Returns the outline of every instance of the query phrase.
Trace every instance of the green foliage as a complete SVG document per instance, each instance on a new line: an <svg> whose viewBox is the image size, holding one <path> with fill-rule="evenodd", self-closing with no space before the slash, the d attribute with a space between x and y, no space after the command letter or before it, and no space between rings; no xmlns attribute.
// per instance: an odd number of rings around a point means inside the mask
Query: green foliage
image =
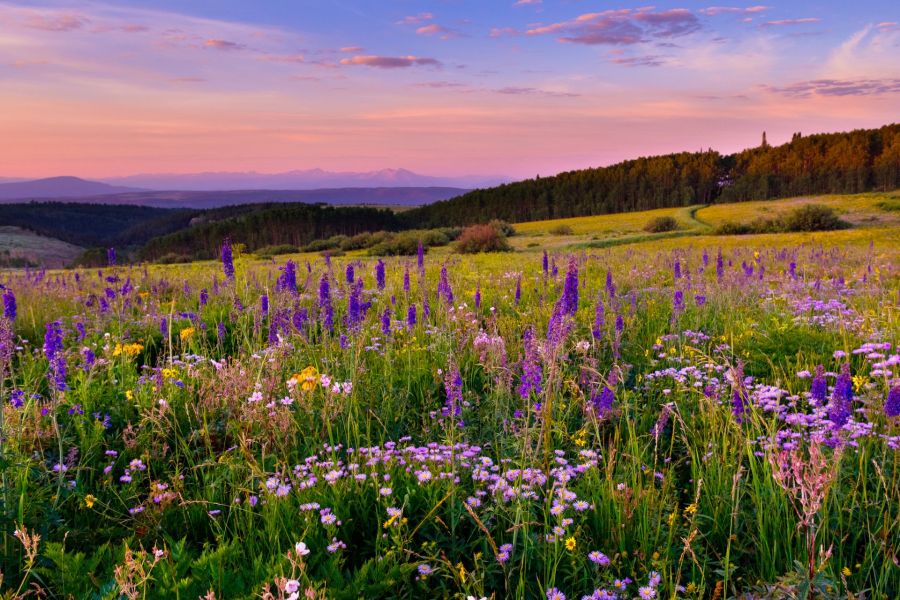
<svg viewBox="0 0 900 600"><path fill-rule="evenodd" d="M553 227L548 232L553 235L566 236L575 234L571 226L564 224L560 224Z"/></svg>
<svg viewBox="0 0 900 600"><path fill-rule="evenodd" d="M261 247L253 252L258 256L264 258L270 258L281 255L288 254L292 254L300 252L300 248L296 246L288 244L284 244L280 245L272 245Z"/></svg>
<svg viewBox="0 0 900 600"><path fill-rule="evenodd" d="M772 233L830 231L848 228L849 224L839 218L833 209L827 206L812 204L807 204L794 209L788 213L774 219L758 220L752 223L745 223L725 222L715 228L714 233L718 235L738 235Z"/></svg>
<svg viewBox="0 0 900 600"><path fill-rule="evenodd" d="M678 222L674 217L668 216L662 216L660 217L656 217L647 223L644 230L650 233L664 233L678 230L679 226Z"/></svg>

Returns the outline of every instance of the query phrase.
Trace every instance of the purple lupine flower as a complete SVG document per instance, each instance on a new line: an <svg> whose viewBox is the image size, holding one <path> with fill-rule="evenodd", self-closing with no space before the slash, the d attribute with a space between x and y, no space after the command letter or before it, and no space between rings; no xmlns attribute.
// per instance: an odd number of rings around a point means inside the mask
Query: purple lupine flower
<svg viewBox="0 0 900 600"><path fill-rule="evenodd" d="M579 293L578 286L578 268L574 257L570 259L568 268L565 279L563 294L561 301L563 314L568 315L576 315L578 308Z"/></svg>
<svg viewBox="0 0 900 600"><path fill-rule="evenodd" d="M355 280L355 274L354 265L352 264L348 264L345 270L345 279L348 284L353 284Z"/></svg>
<svg viewBox="0 0 900 600"><path fill-rule="evenodd" d="M276 287L277 290L287 291L293 294L297 293L296 263L289 259L281 269L282 273L277 280Z"/></svg>
<svg viewBox="0 0 900 600"><path fill-rule="evenodd" d="M391 312L389 308L386 308L383 312L381 318L381 330L382 334L386 336L390 335L391 325Z"/></svg>
<svg viewBox="0 0 900 600"><path fill-rule="evenodd" d="M334 328L333 320L334 316L333 306L331 301L330 286L327 273L323 275L320 281L319 292L319 307L323 314L323 323L325 327L329 332L333 332Z"/></svg>
<svg viewBox="0 0 900 600"><path fill-rule="evenodd" d="M683 290L676 290L673 295L673 312L678 312L684 309L685 305L684 306Z"/></svg>
<svg viewBox="0 0 900 600"><path fill-rule="evenodd" d="M676 257L674 262L673 271L674 279L680 279L682 275L680 259Z"/></svg>
<svg viewBox="0 0 900 600"><path fill-rule="evenodd" d="M739 361L737 365L731 372L731 380L733 392L732 395L732 411L738 423L743 423L743 416L746 410L746 391L744 385L744 375L743 362Z"/></svg>
<svg viewBox="0 0 900 600"><path fill-rule="evenodd" d="M14 408L20 408L24 405L26 396L24 391L19 389L13 389L10 395L10 405Z"/></svg>
<svg viewBox="0 0 900 600"><path fill-rule="evenodd" d="M298 332L302 332L308 320L308 313L306 308L297 308L294 312L292 316L292 324Z"/></svg>
<svg viewBox="0 0 900 600"><path fill-rule="evenodd" d="M605 308L602 300L602 296L598 293L595 309L595 317L592 329L592 335L595 340L600 340L602 333L602 329L605 323Z"/></svg>
<svg viewBox="0 0 900 600"><path fill-rule="evenodd" d="M827 383L824 366L820 364L815 367L815 376L814 376L811 383L810 394L811 399L816 401L816 406L822 406L826 399L827 393Z"/></svg>
<svg viewBox="0 0 900 600"><path fill-rule="evenodd" d="M108 266L112 267L116 265L117 260L116 259L116 251L114 247L109 247L107 250L107 254Z"/></svg>
<svg viewBox="0 0 900 600"><path fill-rule="evenodd" d="M223 343L226 336L226 327L224 321L219 321L217 325L217 339L219 343Z"/></svg>
<svg viewBox="0 0 900 600"><path fill-rule="evenodd" d="M624 329L624 320L622 314L617 314L615 322L615 330L617 334L621 334Z"/></svg>
<svg viewBox="0 0 900 600"><path fill-rule="evenodd" d="M403 286L404 292L409 293L410 289L410 275L409 270L410 269L406 268L404 273Z"/></svg>
<svg viewBox="0 0 900 600"><path fill-rule="evenodd" d="M426 294L423 298L423 318L427 320L430 316L430 303Z"/></svg>
<svg viewBox="0 0 900 600"><path fill-rule="evenodd" d="M461 409L463 401L462 380L460 371L456 363L451 356L444 380L446 396L445 406L442 410L442 415L447 416L458 417L461 413Z"/></svg>
<svg viewBox="0 0 900 600"><path fill-rule="evenodd" d="M416 325L417 319L417 312L415 304L410 304L408 308L407 315L407 324L411 327Z"/></svg>
<svg viewBox="0 0 900 600"><path fill-rule="evenodd" d="M610 269L608 269L606 275L606 279L605 286L609 299L612 300L615 296L616 292L616 288L614 283L612 274Z"/></svg>
<svg viewBox="0 0 900 600"><path fill-rule="evenodd" d="M792 279L796 279L797 278L796 271L796 262L792 260L789 264L789 268L788 270L789 274Z"/></svg>
<svg viewBox="0 0 900 600"><path fill-rule="evenodd" d="M544 249L542 259L542 269L545 280L549 273L549 260L548 253Z"/></svg>
<svg viewBox="0 0 900 600"><path fill-rule="evenodd" d="M66 363L63 348L63 340L62 323L59 321L54 321L46 324L45 336L43 350L49 364L48 377L52 388L61 391L66 390Z"/></svg>
<svg viewBox="0 0 900 600"><path fill-rule="evenodd" d="M223 267L223 272L227 280L233 280L235 277L235 271L233 261L233 252L230 240L226 239L221 246L221 260Z"/></svg>
<svg viewBox="0 0 900 600"><path fill-rule="evenodd" d="M7 368L10 364L15 350L15 344L13 338L13 333L12 322L8 319L4 318L0 318L0 381L5 380Z"/></svg>
<svg viewBox="0 0 900 600"><path fill-rule="evenodd" d="M884 413L887 418L895 418L900 417L900 383L895 381L894 385L890 389L884 405Z"/></svg>
<svg viewBox="0 0 900 600"><path fill-rule="evenodd" d="M841 367L841 371L836 381L831 400L828 409L828 415L833 424L836 429L842 427L849 419L852 413L853 386L849 363L844 363Z"/></svg>
<svg viewBox="0 0 900 600"><path fill-rule="evenodd" d="M695 294L694 299L695 303L697 307L703 306L706 304L707 298L705 295L699 294Z"/></svg>
<svg viewBox="0 0 900 600"><path fill-rule="evenodd" d="M474 302L476 310L477 309L481 307L481 294L480 281L477 285L474 297Z"/></svg>
<svg viewBox="0 0 900 600"><path fill-rule="evenodd" d="M452 289L449 282L446 265L443 265L441 269L438 286L438 295L444 298L448 306L452 305L454 300Z"/></svg>
<svg viewBox="0 0 900 600"><path fill-rule="evenodd" d="M541 394L542 374L541 363L536 341L534 337L534 329L532 325L525 330L523 340L524 350L524 354L522 362L522 373L518 390L520 397L527 400L532 392L536 395Z"/></svg>
<svg viewBox="0 0 900 600"><path fill-rule="evenodd" d="M79 321L75 323L75 327L77 334L78 340L81 341L85 339L86 335L86 330L84 324Z"/></svg>
<svg viewBox="0 0 900 600"><path fill-rule="evenodd" d="M166 317L161 317L159 323L159 328L161 335L165 338L169 337L169 332L168 321Z"/></svg>
<svg viewBox="0 0 900 600"><path fill-rule="evenodd" d="M555 257L553 257L552 259L551 257L550 273L553 278L555 278L558 274L558 269Z"/></svg>
<svg viewBox="0 0 900 600"><path fill-rule="evenodd" d="M520 303L521 297L521 275L519 275L517 279L516 284L514 302L517 307Z"/></svg>
<svg viewBox="0 0 900 600"><path fill-rule="evenodd" d="M83 363L83 369L85 372L89 371L94 364L96 358L94 353L91 348L86 347L82 349Z"/></svg>
<svg viewBox="0 0 900 600"><path fill-rule="evenodd" d="M598 394L596 388L592 390L590 398L590 406L595 415L600 418L606 416L612 409L615 398L614 388L617 382L616 370L611 370L607 378L607 381Z"/></svg>
<svg viewBox="0 0 900 600"><path fill-rule="evenodd" d="M208 302L209 293L207 289L204 288L199 291L199 306L201 307L205 306Z"/></svg>
<svg viewBox="0 0 900 600"><path fill-rule="evenodd" d="M424 259L425 251L424 246L421 239L418 241L417 252L417 265L419 270L422 271L424 270Z"/></svg>
<svg viewBox="0 0 900 600"><path fill-rule="evenodd" d="M717 252L716 267L716 275L718 280L721 281L724 275L724 261L721 249L720 247Z"/></svg>
<svg viewBox="0 0 900 600"><path fill-rule="evenodd" d="M379 259L375 266L375 270L376 286L378 290L382 290L385 288L386 282L385 264L383 260Z"/></svg>
<svg viewBox="0 0 900 600"><path fill-rule="evenodd" d="M264 294L260 296L260 313L262 317L266 317L269 312L269 300L268 295Z"/></svg>
<svg viewBox="0 0 900 600"><path fill-rule="evenodd" d="M702 255L702 260L704 267L707 267L709 262L709 257L708 252L706 248L704 248Z"/></svg>
<svg viewBox="0 0 900 600"><path fill-rule="evenodd" d="M3 316L10 321L14 321L17 314L17 304L15 295L11 289L7 288L3 293L3 303L4 309Z"/></svg>
<svg viewBox="0 0 900 600"><path fill-rule="evenodd" d="M361 297L361 285L357 285L353 285L350 293L348 297L347 322L348 329L355 329L360 323L362 319ZM363 283L359 281L359 284Z"/></svg>

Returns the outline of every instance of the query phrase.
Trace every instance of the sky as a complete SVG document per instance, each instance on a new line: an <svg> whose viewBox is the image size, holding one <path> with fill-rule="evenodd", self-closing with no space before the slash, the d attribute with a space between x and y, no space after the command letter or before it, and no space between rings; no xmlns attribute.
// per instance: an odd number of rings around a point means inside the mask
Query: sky
<svg viewBox="0 0 900 600"><path fill-rule="evenodd" d="M811 133L880 126L900 119L900 1L774 1L768 4L693 2L630 3L581 0L155 0L31 2L0 0L0 178L74 175L99 178L133 174L226 171L280 172L295 169L354 171L403 168L434 176L482 175L521 178L607 164L639 156L709 148L729 152L759 144L764 129L771 144L785 142L795 132Z"/></svg>

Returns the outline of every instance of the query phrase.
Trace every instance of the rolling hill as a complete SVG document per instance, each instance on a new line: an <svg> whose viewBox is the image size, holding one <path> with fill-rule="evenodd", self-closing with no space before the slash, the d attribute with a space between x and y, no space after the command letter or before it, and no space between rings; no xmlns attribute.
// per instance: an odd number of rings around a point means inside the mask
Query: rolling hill
<svg viewBox="0 0 900 600"><path fill-rule="evenodd" d="M137 188L113 185L69 176L62 176L26 181L21 181L9 183L0 183L0 201L17 201L33 199L62 198L75 198L89 196L99 196L129 192L142 191Z"/></svg>

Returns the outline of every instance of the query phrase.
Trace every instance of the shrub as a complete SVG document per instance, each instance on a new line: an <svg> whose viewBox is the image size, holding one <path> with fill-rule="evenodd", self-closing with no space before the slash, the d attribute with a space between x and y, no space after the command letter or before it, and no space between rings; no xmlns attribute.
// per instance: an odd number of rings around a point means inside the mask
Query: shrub
<svg viewBox="0 0 900 600"><path fill-rule="evenodd" d="M262 258L269 258L280 255L298 253L300 252L300 248L296 246L288 244L282 244L280 245L273 245L265 246L256 250L254 254Z"/></svg>
<svg viewBox="0 0 900 600"><path fill-rule="evenodd" d="M839 218L833 209L826 206L814 204L808 204L795 209L790 213L780 218L780 230L790 232L813 231L828 231L846 228L848 224Z"/></svg>
<svg viewBox="0 0 900 600"><path fill-rule="evenodd" d="M560 224L553 227L549 232L554 235L573 235L574 232L571 226L564 224Z"/></svg>
<svg viewBox="0 0 900 600"><path fill-rule="evenodd" d="M304 251L309 252L320 252L326 250L339 248L341 244L347 239L347 236L342 235L338 235L323 239L315 240L311 242L304 247Z"/></svg>
<svg viewBox="0 0 900 600"><path fill-rule="evenodd" d="M678 222L674 217L668 216L660 216L652 219L645 225L644 230L650 233L661 233L675 231L680 228Z"/></svg>
<svg viewBox="0 0 900 600"><path fill-rule="evenodd" d="M505 221L497 219L493 219L489 224L500 232L506 237L510 237L516 235L516 231L513 226L513 225Z"/></svg>
<svg viewBox="0 0 900 600"><path fill-rule="evenodd" d="M499 229L489 224L476 224L465 228L462 232L456 244L456 251L463 253L498 252L511 250L506 238Z"/></svg>
<svg viewBox="0 0 900 600"><path fill-rule="evenodd" d="M716 227L714 230L714 235L745 235L754 233L754 229L748 224L732 222L724 222Z"/></svg>

